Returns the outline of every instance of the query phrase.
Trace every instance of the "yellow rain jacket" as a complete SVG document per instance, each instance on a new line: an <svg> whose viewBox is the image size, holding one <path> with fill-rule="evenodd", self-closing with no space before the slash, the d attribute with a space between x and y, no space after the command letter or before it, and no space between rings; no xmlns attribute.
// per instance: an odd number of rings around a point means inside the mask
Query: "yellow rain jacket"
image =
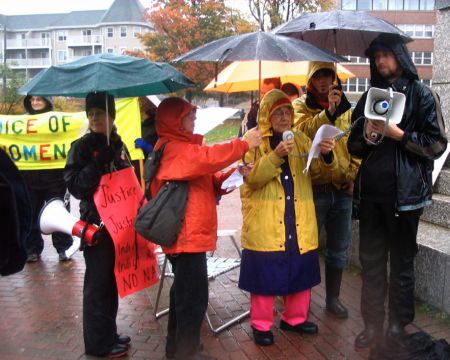
<svg viewBox="0 0 450 360"><path fill-rule="evenodd" d="M328 118L325 109L315 108L308 107L306 102L307 94L305 94L293 102L294 112L294 125L295 129L301 130L312 139L321 125L325 124L332 125L345 132L351 125L351 117L352 113L350 109L337 117L334 123ZM341 189L342 185L355 180L356 176L361 160L350 155L347 149L348 134L337 142L334 151L337 158L338 166L336 171L312 175L312 181L313 185L333 184L337 189ZM333 63L317 62L311 62L307 76L307 81L308 85L313 74L319 70L326 68L335 71Z"/></svg>
<svg viewBox="0 0 450 360"><path fill-rule="evenodd" d="M287 98L283 92L275 89L267 93L261 103L259 122L259 127L263 137L263 143L257 148L249 150L245 156L245 163L255 163L249 175L244 178L244 183L240 188L242 204L243 224L241 238L243 248L258 251L285 251L285 226L284 222L285 202L285 196L280 177L281 167L285 160L277 156L270 146L269 138L273 135L269 118L269 112L275 110L274 103L278 103L281 98ZM302 254L318 248L318 234L310 175L315 174L326 173L336 168L337 162L333 159L332 164L325 164L321 156L317 159L313 159L309 173L302 173L306 166L307 158L299 158L294 156L306 153L311 149L311 140L301 131L295 130L294 134L295 148L288 160L294 183L294 196L298 246ZM280 106L286 106L285 102Z"/></svg>

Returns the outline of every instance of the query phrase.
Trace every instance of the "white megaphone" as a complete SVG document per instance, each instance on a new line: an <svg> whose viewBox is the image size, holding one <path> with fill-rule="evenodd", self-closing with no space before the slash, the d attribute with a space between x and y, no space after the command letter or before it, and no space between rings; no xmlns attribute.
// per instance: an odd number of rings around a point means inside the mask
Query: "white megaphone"
<svg viewBox="0 0 450 360"><path fill-rule="evenodd" d="M40 212L38 222L41 233L48 235L54 232L60 232L78 237L85 242L88 246L94 245L99 241L101 229L97 225L90 224L85 221L79 219L67 211L63 200L59 198L53 198L44 205ZM70 249L66 250L66 254Z"/></svg>
<svg viewBox="0 0 450 360"><path fill-rule="evenodd" d="M406 99L405 95L401 93L392 91L392 88L386 89L382 89L373 87L369 89L364 110L364 115L367 119L387 121L392 124L400 124L404 111Z"/></svg>

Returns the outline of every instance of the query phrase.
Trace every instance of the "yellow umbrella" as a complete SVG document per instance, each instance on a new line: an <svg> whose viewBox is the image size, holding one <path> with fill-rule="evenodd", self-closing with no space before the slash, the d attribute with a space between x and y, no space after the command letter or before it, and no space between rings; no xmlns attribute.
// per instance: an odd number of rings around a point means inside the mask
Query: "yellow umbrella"
<svg viewBox="0 0 450 360"><path fill-rule="evenodd" d="M229 65L218 74L217 79L213 79L204 89L204 91L212 91L226 93L245 91L251 91L259 89L258 79L270 78L275 77L280 77L281 83L291 82L298 86L306 85L306 78L309 61L293 62L265 61L261 61L261 76L259 76L259 68L258 61L235 61ZM337 72L340 79L345 82L349 78L356 76L342 65L337 64Z"/></svg>

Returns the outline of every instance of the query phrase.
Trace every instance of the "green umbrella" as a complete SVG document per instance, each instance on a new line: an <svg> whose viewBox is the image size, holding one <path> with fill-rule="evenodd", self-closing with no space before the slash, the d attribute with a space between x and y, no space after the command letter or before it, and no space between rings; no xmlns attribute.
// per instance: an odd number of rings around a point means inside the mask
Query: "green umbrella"
<svg viewBox="0 0 450 360"><path fill-rule="evenodd" d="M104 91L117 97L132 97L173 92L190 87L194 87L195 83L167 63L152 62L148 59L122 55L102 54L84 57L71 63L54 66L42 71L17 91L21 94L43 96L58 96L85 97L89 92L98 91Z"/></svg>

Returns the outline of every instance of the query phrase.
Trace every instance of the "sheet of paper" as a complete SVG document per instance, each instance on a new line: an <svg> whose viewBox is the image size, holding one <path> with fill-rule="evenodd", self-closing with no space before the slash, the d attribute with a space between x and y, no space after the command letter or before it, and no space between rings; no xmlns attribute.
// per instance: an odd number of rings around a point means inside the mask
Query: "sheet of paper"
<svg viewBox="0 0 450 360"><path fill-rule="evenodd" d="M239 169L236 169L222 184L221 188L226 191L229 192L239 187L243 184L243 176L240 174Z"/></svg>
<svg viewBox="0 0 450 360"><path fill-rule="evenodd" d="M318 157L320 153L319 145L322 140L326 138L332 138L344 132L333 126L324 124L320 127L317 132L312 143L312 146L308 157L307 164L303 172L306 173L309 169L312 159Z"/></svg>

